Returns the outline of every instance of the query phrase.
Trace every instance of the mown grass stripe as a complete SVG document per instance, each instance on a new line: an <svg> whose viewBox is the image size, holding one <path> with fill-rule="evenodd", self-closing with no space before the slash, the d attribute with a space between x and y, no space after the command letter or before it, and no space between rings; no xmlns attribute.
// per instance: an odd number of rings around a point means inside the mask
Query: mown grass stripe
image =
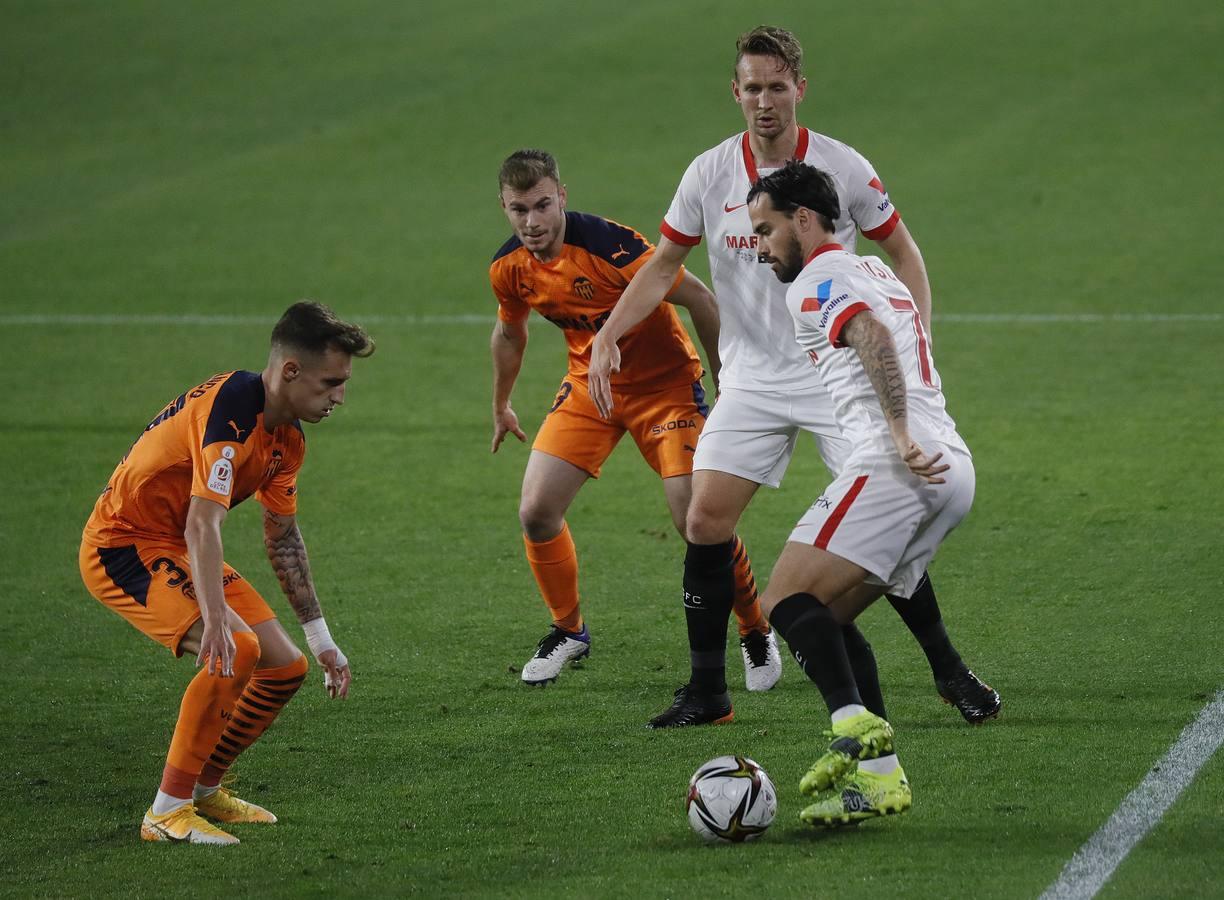
<svg viewBox="0 0 1224 900"><path fill-rule="evenodd" d="M181 314L54 314L30 313L0 315L0 326L52 326L151 325L185 326L248 325L274 325L276 317L268 316L185 313ZM1020 324L1171 323L1203 323L1224 322L1224 313L1114 314L1077 313L977 314L935 313L934 320L940 323L963 324ZM475 314L365 315L353 314L346 318L365 324L438 325L491 325L495 319L494 315Z"/></svg>

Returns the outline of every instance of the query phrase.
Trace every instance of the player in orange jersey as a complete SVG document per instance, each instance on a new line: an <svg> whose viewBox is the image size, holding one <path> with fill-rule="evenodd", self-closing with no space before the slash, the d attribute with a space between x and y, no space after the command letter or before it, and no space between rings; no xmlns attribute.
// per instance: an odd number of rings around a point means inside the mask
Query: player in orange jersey
<svg viewBox="0 0 1224 900"><path fill-rule="evenodd" d="M660 475L675 527L683 535L691 488L692 456L707 413L700 360L673 306L688 308L717 380L718 314L713 295L698 278L683 270L678 273L663 303L622 339L623 367L611 384L620 401L615 417L603 419L588 395L586 376L591 343L629 282L654 251L637 231L603 218L566 210L566 195L553 156L541 150L520 150L505 160L499 174L500 201L515 234L494 256L489 275L499 306L499 320L490 339L494 371L492 452L496 452L508 433L526 440L509 400L527 345L527 319L532 308L564 331L568 347L568 372L535 439L523 479L520 512L527 558L554 624L522 671L522 680L530 685L553 682L567 661L587 656L591 640L579 606L577 555L564 515L585 481L596 476L621 437L628 431L648 464ZM761 614L748 557L740 548L733 565L736 588L735 611L739 621L749 689L767 690L782 671L775 638Z"/></svg>
<svg viewBox="0 0 1224 900"><path fill-rule="evenodd" d="M291 305L274 328L268 362L262 373L235 371L217 375L178 396L151 421L115 469L84 530L78 562L86 585L96 598L177 656L194 653L199 671L185 690L159 791L140 828L144 840L233 845L239 841L201 816L225 823L277 821L271 813L220 788L220 780L236 757L262 734L304 681L308 662L257 591L223 561L221 527L230 508L253 495L263 507L267 555L306 634L308 646L325 673L325 685L331 698L347 696L351 680L349 662L329 634L312 581L305 547L296 522L296 478L306 450L300 419L317 424L343 402L353 356L367 357L375 347L362 328L340 321L326 306L306 301Z"/></svg>

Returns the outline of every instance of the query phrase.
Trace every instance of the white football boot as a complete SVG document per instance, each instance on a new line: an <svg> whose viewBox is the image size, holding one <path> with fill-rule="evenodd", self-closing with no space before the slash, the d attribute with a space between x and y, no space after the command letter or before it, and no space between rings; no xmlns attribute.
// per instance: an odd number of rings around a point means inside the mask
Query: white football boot
<svg viewBox="0 0 1224 900"><path fill-rule="evenodd" d="M746 636L740 638L741 651L744 663L746 688L750 691L769 691L781 677L782 665L775 632L772 628L767 632L752 631Z"/></svg>
<svg viewBox="0 0 1224 900"><path fill-rule="evenodd" d="M543 685L555 681L566 663L588 657L590 650L590 636L585 623L581 631L575 634L564 630L554 625L546 636L539 642L536 652L523 668L521 676L523 682L530 685Z"/></svg>

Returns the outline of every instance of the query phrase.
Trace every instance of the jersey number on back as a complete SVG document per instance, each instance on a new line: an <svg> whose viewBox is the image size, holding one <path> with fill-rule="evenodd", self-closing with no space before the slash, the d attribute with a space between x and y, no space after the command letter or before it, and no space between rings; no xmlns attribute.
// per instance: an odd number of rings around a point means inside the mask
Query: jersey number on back
<svg viewBox="0 0 1224 900"><path fill-rule="evenodd" d="M890 298L889 303L894 309L903 312L908 311L912 317L912 322L916 338L916 347L920 376L923 384L928 387L935 388L932 374L933 370L933 364L930 354L928 341L915 303L909 299Z"/></svg>

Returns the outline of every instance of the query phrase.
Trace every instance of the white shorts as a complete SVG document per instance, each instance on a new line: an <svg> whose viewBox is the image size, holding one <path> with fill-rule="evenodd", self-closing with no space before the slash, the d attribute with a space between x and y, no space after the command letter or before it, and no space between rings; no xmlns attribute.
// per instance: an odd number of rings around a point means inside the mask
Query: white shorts
<svg viewBox="0 0 1224 900"><path fill-rule="evenodd" d="M823 388L793 393L726 388L722 390L706 422L695 451L693 470L713 470L727 473L770 487L778 487L789 463L800 430L813 434L823 461L832 473L838 473L851 448L836 423L831 397Z"/></svg>
<svg viewBox="0 0 1224 900"><path fill-rule="evenodd" d="M866 582L883 586L889 594L909 598L944 538L963 520L972 505L975 489L975 474L971 456L961 448L923 442L927 453L941 452L951 468L943 474L944 484L929 484L911 473L894 449L857 450L846 462L844 469L796 525L788 541L817 546L858 565L870 572Z"/></svg>

